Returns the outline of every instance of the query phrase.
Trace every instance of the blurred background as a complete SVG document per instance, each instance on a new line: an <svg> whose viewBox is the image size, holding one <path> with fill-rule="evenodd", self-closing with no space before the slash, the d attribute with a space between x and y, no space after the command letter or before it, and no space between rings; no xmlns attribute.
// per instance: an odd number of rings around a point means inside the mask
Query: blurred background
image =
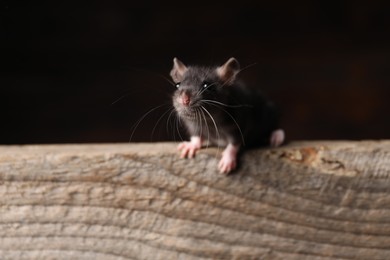
<svg viewBox="0 0 390 260"><path fill-rule="evenodd" d="M286 131L289 140L338 139L390 139L390 17L389 1L241 1L234 3L200 5L196 2L162 3L126 1L95 1L85 4L62 1L20 3L8 0L0 2L0 117L0 144L107 142L180 140L174 121L169 115L171 93L175 90L167 80L175 55L187 64L221 64L234 55L246 69L240 74L241 79L259 86L280 108L283 115L281 124ZM145 115L134 132L134 125Z"/></svg>

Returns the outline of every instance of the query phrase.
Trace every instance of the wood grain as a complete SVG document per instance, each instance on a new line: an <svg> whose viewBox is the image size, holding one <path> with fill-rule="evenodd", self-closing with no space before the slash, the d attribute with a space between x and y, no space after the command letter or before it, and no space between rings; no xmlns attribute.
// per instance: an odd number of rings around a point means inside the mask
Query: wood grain
<svg viewBox="0 0 390 260"><path fill-rule="evenodd" d="M298 142L276 149L260 149L248 151L241 157L239 170L234 174L225 177L217 172L217 163L221 151L215 148L202 150L195 159L179 159L174 143L10 146L0 146L0 259L390 259L390 141L332 142Z"/></svg>

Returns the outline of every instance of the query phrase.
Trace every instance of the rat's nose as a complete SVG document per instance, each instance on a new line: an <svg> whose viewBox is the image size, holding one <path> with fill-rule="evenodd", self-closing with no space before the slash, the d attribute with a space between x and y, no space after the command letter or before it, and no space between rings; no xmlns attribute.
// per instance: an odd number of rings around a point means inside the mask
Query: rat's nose
<svg viewBox="0 0 390 260"><path fill-rule="evenodd" d="M190 95L188 93L184 92L183 92L181 96L181 103L186 106L187 106L190 104L191 98L190 100Z"/></svg>

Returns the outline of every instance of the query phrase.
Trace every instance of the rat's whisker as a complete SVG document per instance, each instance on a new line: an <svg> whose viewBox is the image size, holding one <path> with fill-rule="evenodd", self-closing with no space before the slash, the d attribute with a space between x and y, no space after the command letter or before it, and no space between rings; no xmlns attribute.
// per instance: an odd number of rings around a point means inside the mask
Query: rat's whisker
<svg viewBox="0 0 390 260"><path fill-rule="evenodd" d="M126 69L133 70L131 71L137 72L146 73L153 76L157 76L164 79L166 81L171 85L173 86L177 85L174 82L164 75L160 73L146 69L132 67L130 66L126 66Z"/></svg>
<svg viewBox="0 0 390 260"><path fill-rule="evenodd" d="M206 128L207 132L207 143L206 147L208 148L210 143L210 131L207 121L205 114L202 110L199 111L202 113L202 117L205 123Z"/></svg>
<svg viewBox="0 0 390 260"><path fill-rule="evenodd" d="M217 140L221 140L220 137L220 135L217 124L216 123L216 122L210 112L203 106L201 106L201 107L209 116L212 121L216 131L217 136ZM217 142L217 146L218 148L217 153L219 153L220 149L220 144L221 143Z"/></svg>
<svg viewBox="0 0 390 260"><path fill-rule="evenodd" d="M166 114L172 110L172 108L170 108L162 114L156 122L152 130L151 135L151 141L153 141L152 138L153 140L153 136L157 126L161 120Z"/></svg>
<svg viewBox="0 0 390 260"><path fill-rule="evenodd" d="M138 88L134 89L129 89L124 91L123 94L122 94L111 103L110 105L113 105L125 98L129 96L130 95L135 95L142 94L142 91L144 91L144 89Z"/></svg>
<svg viewBox="0 0 390 260"><path fill-rule="evenodd" d="M173 121L171 121L171 128L169 128L175 130L173 131L172 132L174 141L177 141L177 137L178 133L176 133L178 128L177 127L178 121L178 117L176 113L173 113L175 111L174 109L173 111L169 116L170 119L172 115L173 114L173 118L172 116ZM169 132L168 125L168 120L167 123L167 132Z"/></svg>
<svg viewBox="0 0 390 260"><path fill-rule="evenodd" d="M218 101L212 100L204 99L201 101L207 104L208 103L212 103L227 107L235 108L246 107L254 107L251 105L246 104L240 105L229 105Z"/></svg>
<svg viewBox="0 0 390 260"><path fill-rule="evenodd" d="M113 105L115 104L124 98L130 95L132 93L130 92L128 93L126 93L124 94L118 98L113 102L110 104Z"/></svg>
<svg viewBox="0 0 390 260"><path fill-rule="evenodd" d="M181 119L179 115L177 118L176 116L177 121L176 119L176 129L180 138L181 141L184 141L184 139L181 134L180 132L179 125L183 124L181 123Z"/></svg>
<svg viewBox="0 0 390 260"><path fill-rule="evenodd" d="M173 128L171 124L171 128L169 128L169 124L172 114L176 115L175 114L175 109L173 107L169 110L171 111L168 116L166 124L166 132L169 133L169 129L172 129Z"/></svg>
<svg viewBox="0 0 390 260"><path fill-rule="evenodd" d="M168 105L169 104L164 104L160 105L151 109L147 112L134 124L132 128L133 128L133 130L130 137L129 142L131 142L134 134L139 125L149 114L158 109L164 106Z"/></svg>
<svg viewBox="0 0 390 260"><path fill-rule="evenodd" d="M174 82L165 76L161 74L156 74L165 80L171 85L175 87L176 86L175 82Z"/></svg>
<svg viewBox="0 0 390 260"><path fill-rule="evenodd" d="M172 119L174 119L173 122L173 127L174 131L173 132L174 136L174 140L176 141L181 138L178 137L180 137L178 127L178 120L179 120L177 116L176 116Z"/></svg>
<svg viewBox="0 0 390 260"><path fill-rule="evenodd" d="M212 104L209 105L212 105L218 108L227 114L233 121L237 127L240 133L243 144L245 147L245 142L243 133L239 125L233 116L226 110L216 105Z"/></svg>
<svg viewBox="0 0 390 260"><path fill-rule="evenodd" d="M195 112L195 120L200 129L198 129L199 131L199 136L202 136L203 134L203 127L201 119L202 120L198 107L197 109L196 107Z"/></svg>
<svg viewBox="0 0 390 260"><path fill-rule="evenodd" d="M258 64L259 63L255 62L253 63L248 65L239 70L239 72L237 73L239 73L245 70L254 66Z"/></svg>

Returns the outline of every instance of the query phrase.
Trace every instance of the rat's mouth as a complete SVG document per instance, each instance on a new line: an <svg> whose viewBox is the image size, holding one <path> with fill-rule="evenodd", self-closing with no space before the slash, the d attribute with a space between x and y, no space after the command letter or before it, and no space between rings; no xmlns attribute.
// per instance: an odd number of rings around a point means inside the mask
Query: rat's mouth
<svg viewBox="0 0 390 260"><path fill-rule="evenodd" d="M198 104L195 104L193 103L187 106L184 106L177 102L175 102L174 105L178 115L182 118L188 120L195 120L201 116L201 109Z"/></svg>
<svg viewBox="0 0 390 260"><path fill-rule="evenodd" d="M177 112L179 112L178 114L183 118L189 120L195 120L197 118L197 114L198 114L196 109L194 108L189 107L187 108L182 108Z"/></svg>
<svg viewBox="0 0 390 260"><path fill-rule="evenodd" d="M196 112L194 111L185 111L185 110L181 112L181 116L187 119L189 119L194 120L196 117Z"/></svg>

